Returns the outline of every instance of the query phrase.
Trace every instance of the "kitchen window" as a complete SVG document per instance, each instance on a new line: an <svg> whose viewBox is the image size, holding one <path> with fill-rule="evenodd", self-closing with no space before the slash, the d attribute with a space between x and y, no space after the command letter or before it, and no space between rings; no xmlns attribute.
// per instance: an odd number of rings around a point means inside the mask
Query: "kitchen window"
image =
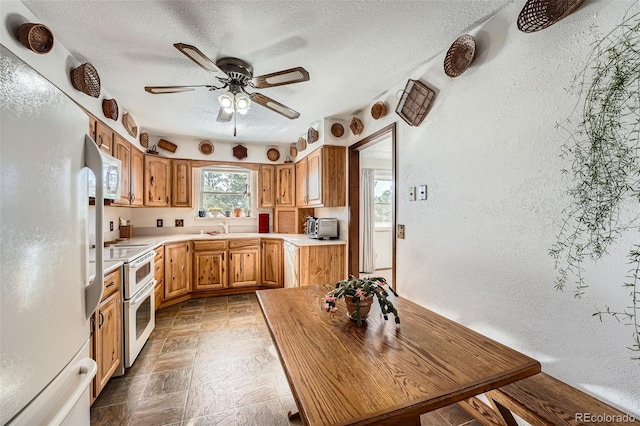
<svg viewBox="0 0 640 426"><path fill-rule="evenodd" d="M221 216L234 217L233 213L234 209L242 209L242 216L247 216L252 210L253 205L251 196L252 190L253 173L249 170L237 167L206 167L200 169L199 176L199 210L204 210L209 217L223 217Z"/></svg>

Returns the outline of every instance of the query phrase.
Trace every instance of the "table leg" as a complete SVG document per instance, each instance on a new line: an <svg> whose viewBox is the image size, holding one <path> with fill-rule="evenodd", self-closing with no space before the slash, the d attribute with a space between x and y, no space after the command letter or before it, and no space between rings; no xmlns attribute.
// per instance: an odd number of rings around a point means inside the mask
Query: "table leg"
<svg viewBox="0 0 640 426"><path fill-rule="evenodd" d="M290 410L287 415L289 420L293 420L300 419L300 413L297 411Z"/></svg>

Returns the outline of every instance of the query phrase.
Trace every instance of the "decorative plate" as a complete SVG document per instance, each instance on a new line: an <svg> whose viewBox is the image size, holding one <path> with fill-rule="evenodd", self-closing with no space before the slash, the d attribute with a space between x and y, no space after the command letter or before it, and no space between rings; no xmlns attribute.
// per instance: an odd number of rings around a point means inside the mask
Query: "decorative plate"
<svg viewBox="0 0 640 426"><path fill-rule="evenodd" d="M339 138L343 136L344 134L344 128L341 124L337 123L333 123L331 127L331 132L334 137Z"/></svg>
<svg viewBox="0 0 640 426"><path fill-rule="evenodd" d="M444 72L450 77L456 77L462 74L470 65L473 61L475 54L475 40L473 36L469 35L463 35L458 38L451 46L447 52L444 61Z"/></svg>
<svg viewBox="0 0 640 426"><path fill-rule="evenodd" d="M233 148L233 156L239 160L241 160L247 157L247 148L242 145L238 145L234 147Z"/></svg>
<svg viewBox="0 0 640 426"><path fill-rule="evenodd" d="M207 140L202 140L199 144L198 148L201 153L205 155L211 155L214 151L214 147L211 141Z"/></svg>
<svg viewBox="0 0 640 426"><path fill-rule="evenodd" d="M278 150L275 148L271 148L267 150L267 158L271 161L276 161L280 158L280 154Z"/></svg>

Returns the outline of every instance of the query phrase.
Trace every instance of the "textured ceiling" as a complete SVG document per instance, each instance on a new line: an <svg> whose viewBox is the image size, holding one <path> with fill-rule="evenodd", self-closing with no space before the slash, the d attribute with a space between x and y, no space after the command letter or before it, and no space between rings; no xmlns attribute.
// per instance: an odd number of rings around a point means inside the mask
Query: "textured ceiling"
<svg viewBox="0 0 640 426"><path fill-rule="evenodd" d="M233 140L233 123L216 123L219 92L202 91L160 95L147 94L144 85L195 85L216 83L212 75L192 62L171 45L178 42L194 45L213 60L226 56L239 57L253 65L255 76L298 66L306 67L312 78L307 82L259 90L264 94L302 113L298 120L290 120L255 104L247 114L238 116L238 140L248 141L281 142L294 141L313 123L325 117L353 111L373 101L385 91L408 78L411 72L445 49L459 36L513 0L379 1L370 0L194 1L72 1L23 0L24 4L44 23L50 27L58 39L78 60L91 62L99 72L103 86L123 108L131 112L140 126L151 134L225 140Z"/></svg>

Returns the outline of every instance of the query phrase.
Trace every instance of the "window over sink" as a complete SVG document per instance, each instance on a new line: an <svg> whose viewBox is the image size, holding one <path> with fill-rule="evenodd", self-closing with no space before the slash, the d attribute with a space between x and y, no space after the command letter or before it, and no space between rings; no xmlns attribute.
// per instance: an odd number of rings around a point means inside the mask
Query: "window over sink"
<svg viewBox="0 0 640 426"><path fill-rule="evenodd" d="M254 216L253 211L252 192L254 177L254 172L244 168L229 166L218 166L214 167L204 167L199 170L199 210L205 212L205 217L241 217Z"/></svg>

